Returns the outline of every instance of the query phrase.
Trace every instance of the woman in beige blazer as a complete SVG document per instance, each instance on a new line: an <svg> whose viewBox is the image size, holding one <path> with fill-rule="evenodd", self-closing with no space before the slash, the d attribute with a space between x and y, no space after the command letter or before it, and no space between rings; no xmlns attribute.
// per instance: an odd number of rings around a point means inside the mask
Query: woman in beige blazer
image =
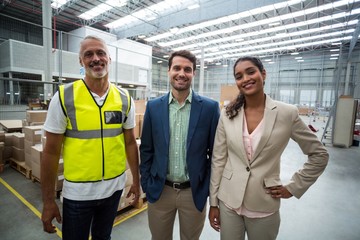
<svg viewBox="0 0 360 240"><path fill-rule="evenodd" d="M279 211L281 198L289 198L293 196L300 198L324 171L328 161L328 153L317 137L300 118L296 107L288 104L273 100L264 93L264 85L266 77L266 72L260 60L254 57L244 57L237 60L234 66L234 77L240 93L237 98L222 110L216 133L212 158L210 190L210 205L209 218L211 226L216 230L220 232L222 240L244 240L246 233L249 240L267 240L276 239L280 224L280 218ZM280 178L280 162L281 156L290 139L296 141L308 159L300 170L293 175L289 183L283 184Z"/></svg>

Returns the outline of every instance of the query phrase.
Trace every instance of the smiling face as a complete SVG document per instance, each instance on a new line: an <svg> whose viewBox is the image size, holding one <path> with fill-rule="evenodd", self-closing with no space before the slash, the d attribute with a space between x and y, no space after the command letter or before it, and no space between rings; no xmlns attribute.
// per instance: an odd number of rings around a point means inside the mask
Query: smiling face
<svg viewBox="0 0 360 240"><path fill-rule="evenodd" d="M89 38L82 41L79 56L80 64L85 68L86 78L95 79L102 79L108 76L109 69L109 65L111 61L108 50L104 42L98 39L93 38Z"/></svg>
<svg viewBox="0 0 360 240"><path fill-rule="evenodd" d="M236 84L241 93L245 95L246 96L250 96L259 94L263 95L264 91L263 87L264 85L264 81L266 77L266 73L265 69L260 70L258 66L255 65L252 61L248 60L243 60L245 61L239 61L236 65L234 69L234 73Z"/></svg>
<svg viewBox="0 0 360 240"><path fill-rule="evenodd" d="M195 73L192 62L186 58L180 56L176 56L172 59L172 63L168 71L168 74L170 79L170 83L173 89L174 90L178 92L189 92L193 77L194 77Z"/></svg>

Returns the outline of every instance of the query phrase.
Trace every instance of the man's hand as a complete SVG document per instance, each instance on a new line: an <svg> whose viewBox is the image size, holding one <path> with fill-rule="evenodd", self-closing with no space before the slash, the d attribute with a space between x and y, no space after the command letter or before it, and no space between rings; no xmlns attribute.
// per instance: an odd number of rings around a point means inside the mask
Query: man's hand
<svg viewBox="0 0 360 240"><path fill-rule="evenodd" d="M136 205L138 203L140 195L140 188L139 184L132 184L128 193L126 197L126 198L130 198L131 196L132 195L133 195L133 199L131 203L132 205Z"/></svg>
<svg viewBox="0 0 360 240"><path fill-rule="evenodd" d="M41 219L43 223L43 230L46 232L51 233L55 233L56 231L56 229L52 222L53 219L56 218L57 222L61 224L62 222L62 220L59 209L55 201L52 201L52 202L44 204L43 209L42 215Z"/></svg>

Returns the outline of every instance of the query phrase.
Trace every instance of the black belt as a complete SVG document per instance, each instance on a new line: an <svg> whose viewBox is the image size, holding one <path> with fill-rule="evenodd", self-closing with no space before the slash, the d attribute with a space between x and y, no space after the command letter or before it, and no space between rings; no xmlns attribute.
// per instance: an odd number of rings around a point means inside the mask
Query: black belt
<svg viewBox="0 0 360 240"><path fill-rule="evenodd" d="M190 188L190 181L180 183L176 182L173 182L166 180L165 183L167 185L173 188L173 189L177 189L178 190Z"/></svg>

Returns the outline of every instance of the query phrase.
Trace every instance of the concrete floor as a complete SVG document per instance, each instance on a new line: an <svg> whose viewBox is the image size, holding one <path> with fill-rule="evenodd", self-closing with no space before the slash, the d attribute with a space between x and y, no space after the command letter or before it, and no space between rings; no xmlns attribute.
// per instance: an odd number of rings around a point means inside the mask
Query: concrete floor
<svg viewBox="0 0 360 240"><path fill-rule="evenodd" d="M327 168L322 176L318 180L305 194L301 199L292 198L282 201L281 210L281 216L282 220L278 240L360 240L360 147L340 148L326 145L330 155L330 160ZM41 200L40 186L38 182L33 182L7 165L4 172L0 174L0 240L61 239L61 234L47 234L42 231L42 225L40 219L40 212L42 207ZM147 214L146 210L114 226L112 239L133 240L150 239L150 233L148 229ZM301 167L306 158L294 141L290 141L282 157L282 179L285 184L290 178L294 171ZM212 240L219 239L219 234L212 230L207 220L200 240ZM325 124L321 119L314 122L310 119L303 119L321 130L317 133L320 138ZM178 225L176 221L174 229L174 240L179 240ZM60 229L61 225L55 224Z"/></svg>

